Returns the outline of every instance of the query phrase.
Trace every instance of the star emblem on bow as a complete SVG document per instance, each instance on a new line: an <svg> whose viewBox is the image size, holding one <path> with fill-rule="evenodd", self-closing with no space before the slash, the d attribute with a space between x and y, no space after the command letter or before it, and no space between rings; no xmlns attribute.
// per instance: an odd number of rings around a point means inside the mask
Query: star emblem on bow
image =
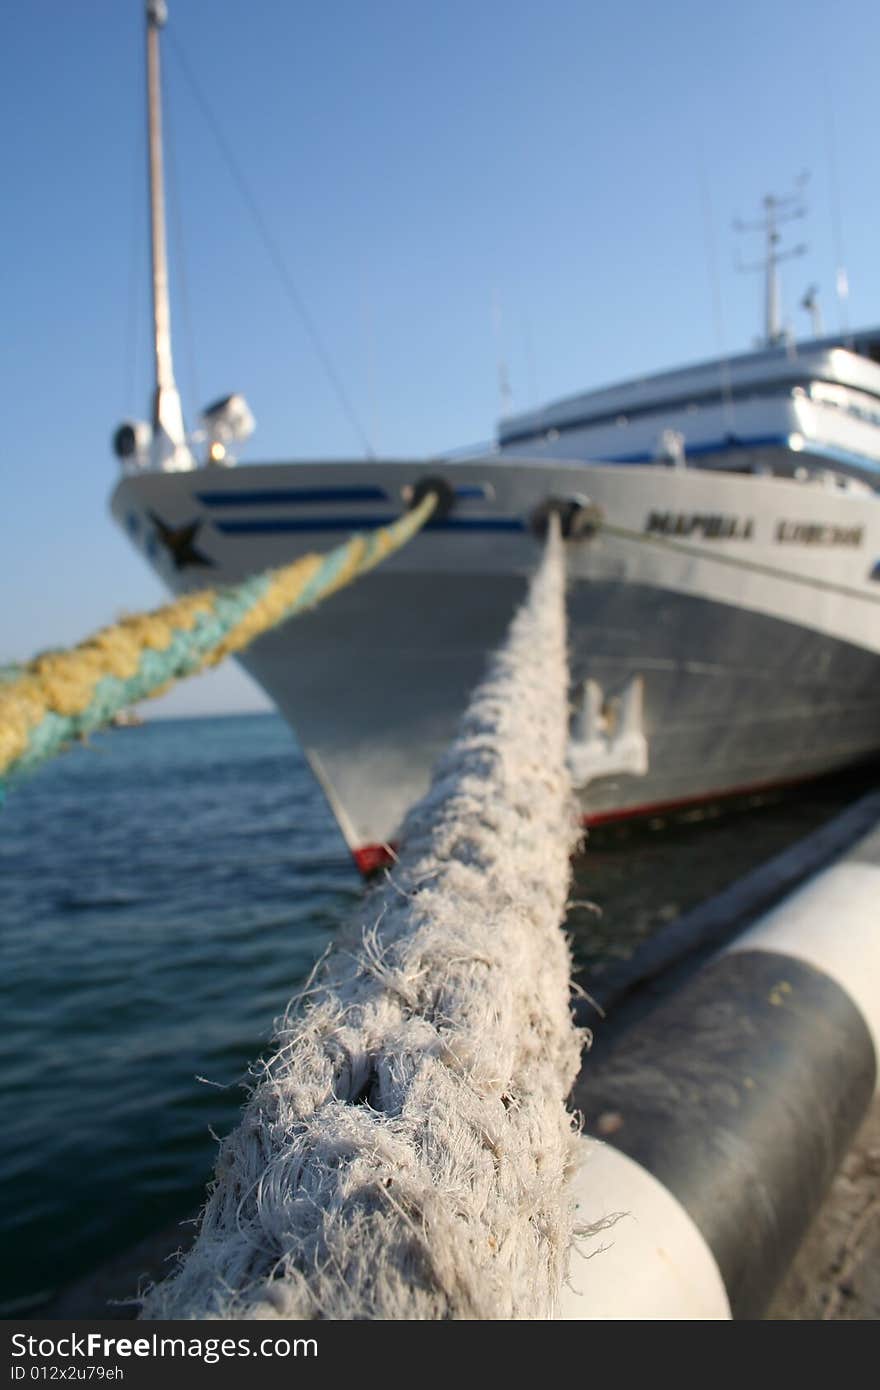
<svg viewBox="0 0 880 1390"><path fill-rule="evenodd" d="M156 529L157 537L172 559L176 569L180 570L188 566L214 567L214 561L195 546L195 539L202 522L198 520L176 527L169 526L154 513L150 512L150 517Z"/></svg>

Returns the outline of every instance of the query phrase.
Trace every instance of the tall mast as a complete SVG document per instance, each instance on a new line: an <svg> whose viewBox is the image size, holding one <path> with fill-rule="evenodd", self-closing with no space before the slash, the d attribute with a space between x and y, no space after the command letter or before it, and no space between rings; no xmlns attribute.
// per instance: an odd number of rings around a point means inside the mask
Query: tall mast
<svg viewBox="0 0 880 1390"><path fill-rule="evenodd" d="M147 0L146 9L148 133L152 279L155 363L155 388L152 423L153 433L151 450L153 467L167 470L190 469L195 465L186 443L180 397L174 379L171 344L162 142L162 125L159 32L167 20L166 0Z"/></svg>
<svg viewBox="0 0 880 1390"><path fill-rule="evenodd" d="M786 334L782 324L779 272L778 267L781 261L805 254L806 248L803 244L786 251L779 251L781 237L778 224L805 216L806 211L801 190L807 178L804 174L797 182L798 192L783 196L769 194L763 199L764 217L749 224L738 220L734 224L737 231L762 231L766 239L766 252L763 260L748 265L738 264L737 269L744 271L762 271L765 276L765 315L764 346L771 347L785 342Z"/></svg>
<svg viewBox="0 0 880 1390"><path fill-rule="evenodd" d="M771 194L764 198L766 214L766 271L765 294L765 339L768 345L781 341L780 298L778 262L779 258L778 247L780 236L776 223L776 211L777 201Z"/></svg>

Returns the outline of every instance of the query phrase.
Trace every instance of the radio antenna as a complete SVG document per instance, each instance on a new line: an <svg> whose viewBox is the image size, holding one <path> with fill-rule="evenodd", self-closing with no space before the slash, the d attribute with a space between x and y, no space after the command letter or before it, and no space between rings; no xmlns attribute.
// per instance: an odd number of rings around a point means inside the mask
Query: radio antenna
<svg viewBox="0 0 880 1390"><path fill-rule="evenodd" d="M778 228L785 223L803 218L807 210L803 190L809 178L808 173L803 173L796 182L795 192L783 195L767 194L763 200L764 216L753 222L734 221L734 229L739 232L759 231L765 236L765 254L763 258L750 264L737 263L736 269L742 272L761 271L765 276L765 327L763 343L768 347L778 346L787 340L782 325L780 283L778 267L782 261L798 257L806 253L807 245L800 244L788 250L780 250L781 234Z"/></svg>

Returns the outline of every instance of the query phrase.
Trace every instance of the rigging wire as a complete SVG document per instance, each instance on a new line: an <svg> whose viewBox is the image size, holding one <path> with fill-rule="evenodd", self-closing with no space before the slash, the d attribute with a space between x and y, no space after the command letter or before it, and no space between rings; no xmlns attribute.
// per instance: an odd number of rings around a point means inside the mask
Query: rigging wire
<svg viewBox="0 0 880 1390"><path fill-rule="evenodd" d="M361 285L361 304L367 364L367 380L370 415L371 438L378 449L381 435L377 400L376 375L376 363L374 321L366 272L362 270Z"/></svg>
<svg viewBox="0 0 880 1390"><path fill-rule="evenodd" d="M824 86L824 103L826 148L831 199L832 238L836 265L836 287L839 309L840 330L845 339L849 339L848 302L849 291L844 248L838 174L836 128L835 115L830 83L826 71Z"/></svg>
<svg viewBox="0 0 880 1390"><path fill-rule="evenodd" d="M246 180L181 47L170 31L167 37L198 105L215 138L231 174L250 212L267 253L320 361L341 408L353 430L358 437L368 459L373 459L375 455L370 439L362 425L314 321L288 270L281 251L266 222L250 187Z"/></svg>
<svg viewBox="0 0 880 1390"><path fill-rule="evenodd" d="M522 323L524 350L531 403L530 409L534 410L539 407L540 401L531 318L527 312L523 312Z"/></svg>
<svg viewBox="0 0 880 1390"><path fill-rule="evenodd" d="M726 348L726 338L717 254L715 230L712 206L702 147L697 145L697 169L702 211L704 249L712 294L714 332L719 359L723 416L726 432L730 435L734 434L734 411L729 358Z"/></svg>

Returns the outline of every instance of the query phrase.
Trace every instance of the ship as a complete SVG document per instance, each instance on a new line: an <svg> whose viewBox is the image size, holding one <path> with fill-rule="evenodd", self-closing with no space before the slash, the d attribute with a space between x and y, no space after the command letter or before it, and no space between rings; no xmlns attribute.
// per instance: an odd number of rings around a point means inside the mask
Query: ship
<svg viewBox="0 0 880 1390"><path fill-rule="evenodd" d="M141 727L145 721L143 717L137 709L131 707L120 710L113 716L110 727L119 728Z"/></svg>
<svg viewBox="0 0 880 1390"><path fill-rule="evenodd" d="M254 422L243 396L228 395L205 411L197 432L187 435L173 373L164 222L159 69L163 2L147 0L147 37L155 382L152 422L124 422L113 437L122 472L111 498L112 515L173 594L234 582L390 521L432 486L441 503L417 540L327 604L263 636L238 658L288 721L362 872L388 862L407 809L421 796L490 655L502 639L540 557L549 512L558 513L565 537L572 708L569 764L585 824L648 815L734 795L750 795L854 765L880 753L880 328L796 340L780 326L778 282L780 199L764 199L766 311L763 339L755 349L590 390L502 420L493 446L437 458L298 460L230 466Z"/></svg>

